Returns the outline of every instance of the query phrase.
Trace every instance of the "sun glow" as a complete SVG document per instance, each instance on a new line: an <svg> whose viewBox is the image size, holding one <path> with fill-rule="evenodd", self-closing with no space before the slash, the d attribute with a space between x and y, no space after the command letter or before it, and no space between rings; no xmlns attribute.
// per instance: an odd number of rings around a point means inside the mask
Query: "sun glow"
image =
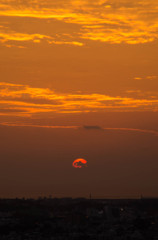
<svg viewBox="0 0 158 240"><path fill-rule="evenodd" d="M87 161L85 159L81 158L74 160L72 165L74 168L78 168L87 167Z"/></svg>

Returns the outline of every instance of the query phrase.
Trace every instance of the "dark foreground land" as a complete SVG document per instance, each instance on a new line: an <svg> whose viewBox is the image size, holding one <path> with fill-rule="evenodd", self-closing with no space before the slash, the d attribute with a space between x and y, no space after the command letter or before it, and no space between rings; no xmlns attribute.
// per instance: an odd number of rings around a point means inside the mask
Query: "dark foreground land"
<svg viewBox="0 0 158 240"><path fill-rule="evenodd" d="M122 200L110 200L78 199L64 198L60 199L54 198L41 198L37 200L31 199L0 199L0 240L10 239L23 240L44 240L42 239L55 240L73 239L77 240L79 239L118 240L154 240L158 239L158 199Z"/></svg>

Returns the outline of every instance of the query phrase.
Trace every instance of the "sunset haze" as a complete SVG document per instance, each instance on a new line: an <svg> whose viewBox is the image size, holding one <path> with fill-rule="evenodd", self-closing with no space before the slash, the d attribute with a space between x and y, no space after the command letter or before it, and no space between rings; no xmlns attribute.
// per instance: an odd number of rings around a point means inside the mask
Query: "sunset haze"
<svg viewBox="0 0 158 240"><path fill-rule="evenodd" d="M78 197L88 197L90 193L97 198L136 198L142 195L158 197L158 73L158 2L153 0L53 0L0 0L0 141L0 197L27 197L52 196L63 197L67 196ZM74 160L83 158L88 162L87 167L73 168L72 164Z"/></svg>

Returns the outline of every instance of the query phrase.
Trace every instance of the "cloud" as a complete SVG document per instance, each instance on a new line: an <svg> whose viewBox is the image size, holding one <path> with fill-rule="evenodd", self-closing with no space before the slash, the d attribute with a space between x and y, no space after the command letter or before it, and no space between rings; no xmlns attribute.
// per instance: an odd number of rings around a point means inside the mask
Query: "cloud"
<svg viewBox="0 0 158 240"><path fill-rule="evenodd" d="M10 31L7 30L7 32L3 31L0 31L0 42L4 44L5 42L5 46L10 47L14 47L17 45L9 44L7 43L10 42L17 42L15 43L22 42L28 42L39 43L43 40L50 44L64 45L62 44L69 45L81 46L85 45L81 42L75 41L70 40L67 36L67 41L65 41L56 37L40 34L36 34L22 33ZM23 46L17 46L20 48L26 48Z"/></svg>
<svg viewBox="0 0 158 240"><path fill-rule="evenodd" d="M145 95L137 97L138 96L132 97L127 96L132 92L126 92L126 96L108 96L110 95L92 93L86 94L82 93L78 94L68 93L58 93L48 88L42 88L32 87L28 85L16 84L1 82L0 85L0 102L2 111L0 111L0 114L3 115L15 114L15 116L33 116L37 114L39 118L43 114L49 115L50 114L70 114L95 112L116 111L158 111L158 96L154 96L147 94L146 98ZM84 126L85 129L98 129L98 126ZM14 109L14 111L10 111L7 109Z"/></svg>
<svg viewBox="0 0 158 240"><path fill-rule="evenodd" d="M152 130L142 129L128 128L104 128L104 130L108 130L121 131L125 131L142 133L152 134L158 136L158 131Z"/></svg>
<svg viewBox="0 0 158 240"><path fill-rule="evenodd" d="M90 125L85 125L84 124L83 129L88 130L103 130L103 128L99 126L95 125L96 126Z"/></svg>
<svg viewBox="0 0 158 240"><path fill-rule="evenodd" d="M146 79L151 80L153 80L158 79L158 76L152 75L151 76L147 76Z"/></svg>
<svg viewBox="0 0 158 240"><path fill-rule="evenodd" d="M49 1L49 0L27 1L21 0L19 4L14 0L7 0L0 4L0 17L6 17L10 21L9 17L16 18L21 18L21 22L27 18L32 19L55 20L63 24L64 28L62 28L62 34L65 34L65 38L64 40L61 34L59 39L57 35L51 42L57 44L73 44L79 46L83 46L83 41L87 40L105 42L116 44L124 43L129 44L136 44L152 42L158 39L158 2L154 0L147 1L145 0L140 1L136 0L129 0L123 1L114 0L106 1L98 0L94 1L84 0L69 0L65 1L59 0ZM52 28L51 24L47 24L47 29L50 25L50 33L49 37L51 37ZM76 30L70 30L70 25L76 25ZM40 28L38 28L38 33L33 33L42 35ZM20 33L24 35L28 33ZM66 38L67 33L69 36Z"/></svg>
<svg viewBox="0 0 158 240"><path fill-rule="evenodd" d="M39 34L28 34L24 33L10 32L8 33L0 32L0 40L1 42L12 41L27 41L40 42L40 40L46 38L46 39L50 39L50 37L48 36L43 35Z"/></svg>
<svg viewBox="0 0 158 240"><path fill-rule="evenodd" d="M140 77L134 77L134 80L157 80L158 78L158 76L156 75L148 75L150 76Z"/></svg>
<svg viewBox="0 0 158 240"><path fill-rule="evenodd" d="M23 122L19 122L17 121L15 122L6 122L0 123L1 126L17 127L28 127L39 128L54 129L77 129L80 127L76 126L66 126L58 125L60 126L56 125L52 126L53 125L43 125L31 124Z"/></svg>
<svg viewBox="0 0 158 240"><path fill-rule="evenodd" d="M1 114L6 113L17 113L24 112L24 110L17 109L9 108L0 108L0 112Z"/></svg>
<svg viewBox="0 0 158 240"><path fill-rule="evenodd" d="M106 127L102 127L104 128L97 126L86 126L86 129L84 125L83 127L77 126L72 126L64 125L66 126L58 125L46 125L34 124L23 122L15 121L17 122L5 122L5 121L0 123L0 126L17 127L30 127L37 128L54 129L71 129L78 130L82 129L89 130L99 130L110 131L133 132L145 134L151 134L157 136L158 136L158 131L154 130L143 129L129 128L118 128L112 127L110 128Z"/></svg>
<svg viewBox="0 0 158 240"><path fill-rule="evenodd" d="M144 78L140 77L134 77L134 80L142 80Z"/></svg>

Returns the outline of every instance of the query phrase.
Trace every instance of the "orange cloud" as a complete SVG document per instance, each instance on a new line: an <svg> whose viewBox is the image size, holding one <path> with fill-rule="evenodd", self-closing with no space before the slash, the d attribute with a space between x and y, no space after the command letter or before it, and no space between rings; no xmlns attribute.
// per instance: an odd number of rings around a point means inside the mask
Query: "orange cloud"
<svg viewBox="0 0 158 240"><path fill-rule="evenodd" d="M80 127L76 126L59 126L43 125L31 124L19 122L14 123L12 122L2 122L4 123L0 123L0 125L4 126L17 127L28 127L41 128L56 129L77 129Z"/></svg>
<svg viewBox="0 0 158 240"><path fill-rule="evenodd" d="M84 0L78 0L74 1L70 0L65 1L61 0L56 1L42 0L36 1L32 4L32 0L24 1L20 1L20 3L17 7L16 1L6 0L4 4L0 4L0 16L11 17L22 17L41 19L54 19L59 21L62 23L75 24L79 26L77 32L71 31L70 35L73 39L72 44L76 42L78 46L82 45L82 39L88 40L106 42L119 44L120 43L134 44L151 42L158 39L158 2L153 0L147 1L144 0L140 1L134 0L120 1L116 0L106 1L98 0L94 1ZM60 44L65 43L65 44L71 42L67 39L54 39L54 43L60 42ZM63 33L68 33L67 28L62 29ZM38 28L38 34L42 34ZM50 38L52 36L50 30ZM30 38L25 36L25 39Z"/></svg>
<svg viewBox="0 0 158 240"><path fill-rule="evenodd" d="M152 134L158 136L158 131L152 130L141 129L129 128L104 128L104 130L108 130L121 131L129 131L143 133Z"/></svg>
<svg viewBox="0 0 158 240"><path fill-rule="evenodd" d="M158 78L158 76L152 75L148 76L142 77L134 77L134 80L157 80Z"/></svg>
<svg viewBox="0 0 158 240"><path fill-rule="evenodd" d="M38 114L40 118L40 114L48 114L52 113L56 114L63 113L72 113L93 112L116 111L158 111L158 97L154 98L149 96L141 98L133 98L128 96L131 92L126 92L127 96L126 97L116 96L110 96L102 94L91 93L87 94L74 94L70 93L64 94L58 93L48 88L37 88L26 85L18 84L13 84L2 82L0 84L0 105L1 103L0 115L30 116Z"/></svg>
<svg viewBox="0 0 158 240"><path fill-rule="evenodd" d="M60 126L54 125L41 125L25 123L16 121L17 122L6 122L0 123L1 126L19 127L29 127L38 128L55 129L71 129L78 130L82 129L95 130L101 130L118 131L134 132L141 133L151 134L157 136L158 136L158 131L154 130L141 129L131 128L111 128L96 126L82 126L84 127L78 126L66 126L58 125Z"/></svg>
<svg viewBox="0 0 158 240"><path fill-rule="evenodd" d="M10 41L22 42L26 42L31 41L35 43L39 43L42 41L40 40L45 40L50 44L66 44L70 45L83 46L84 44L80 42L75 41L71 41L55 40L55 38L47 35L37 34L20 33L14 32L0 32L0 42L4 43ZM6 47L15 47L15 45L10 44L5 44ZM24 48L24 46L19 46L17 47L21 48L19 47Z"/></svg>
<svg viewBox="0 0 158 240"><path fill-rule="evenodd" d="M42 35L38 34L32 34L16 33L13 32L9 33L0 33L1 42L10 41L8 40L13 41L31 41L38 42L41 40L39 39L49 38L49 36Z"/></svg>

